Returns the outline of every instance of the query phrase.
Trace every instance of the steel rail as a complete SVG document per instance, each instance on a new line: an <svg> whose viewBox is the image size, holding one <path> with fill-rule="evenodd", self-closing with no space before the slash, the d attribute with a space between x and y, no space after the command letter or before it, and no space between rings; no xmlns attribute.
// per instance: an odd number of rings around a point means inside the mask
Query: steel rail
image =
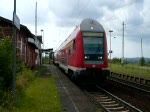
<svg viewBox="0 0 150 112"><path fill-rule="evenodd" d="M135 107L128 103L124 101L112 94L98 86L97 85L98 88L107 94L115 100L116 100L120 103L126 107L132 112L143 112L141 110Z"/></svg>
<svg viewBox="0 0 150 112"><path fill-rule="evenodd" d="M110 80L125 85L125 86L131 87L136 89L147 93L150 94L150 91L146 90L146 89L143 89L144 87L146 87L150 89L150 88L144 85L138 84L137 83L134 83L130 81L127 81L127 80L122 80L122 79L119 79L115 77L115 78L114 77L111 77L111 76L107 77L107 80ZM141 86L141 88L139 86ZM143 87L143 88L142 88Z"/></svg>
<svg viewBox="0 0 150 112"><path fill-rule="evenodd" d="M118 111L123 112L142 112L142 111L128 103L115 96L107 91L98 86L95 86L101 91L97 92L88 92L85 90L83 90L84 94L88 96L94 104L95 104L103 110L103 111L108 112L113 112L115 111L120 112ZM94 98L98 96L98 99Z"/></svg>

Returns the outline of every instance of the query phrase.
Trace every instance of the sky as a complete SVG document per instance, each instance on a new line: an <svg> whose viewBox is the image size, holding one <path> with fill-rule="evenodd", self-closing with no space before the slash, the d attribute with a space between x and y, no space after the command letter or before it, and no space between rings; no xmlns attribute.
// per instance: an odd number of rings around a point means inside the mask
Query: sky
<svg viewBox="0 0 150 112"><path fill-rule="evenodd" d="M114 52L111 54L112 58L115 57L122 58L122 49L123 21L124 23L124 57L126 58L141 57L141 38L142 40L142 44L143 56L150 58L150 18L150 0L16 0L16 13L20 20L20 23L28 27L29 30L35 35L35 5L37 1L37 35L44 35L44 48L52 48L57 49L64 40L70 35L77 25L79 25L83 19L87 18L91 18L97 20L104 28L107 36L108 52L110 49L110 40L111 38L111 50ZM13 16L14 4L14 0L0 0L0 16L12 20ZM113 31L110 38L110 30ZM43 30L43 32L40 31Z"/></svg>

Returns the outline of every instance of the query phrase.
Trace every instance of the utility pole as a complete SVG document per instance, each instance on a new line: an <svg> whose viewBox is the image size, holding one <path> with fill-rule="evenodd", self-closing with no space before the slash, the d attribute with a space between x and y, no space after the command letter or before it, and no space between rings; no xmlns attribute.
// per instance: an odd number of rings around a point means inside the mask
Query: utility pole
<svg viewBox="0 0 150 112"><path fill-rule="evenodd" d="M143 53L142 42L142 37L141 39L141 57L143 57Z"/></svg>
<svg viewBox="0 0 150 112"><path fill-rule="evenodd" d="M125 26L124 21L122 25L123 25L123 30L122 43L122 59L121 62L123 67L124 63L124 24Z"/></svg>
<svg viewBox="0 0 150 112"><path fill-rule="evenodd" d="M13 95L14 99L16 96L16 27L14 24L13 29L13 33L14 37L13 42L13 50L14 54L13 67ZM14 14L16 14L16 0L14 0L14 6L13 19L13 25L14 23Z"/></svg>
<svg viewBox="0 0 150 112"><path fill-rule="evenodd" d="M13 88L12 89L14 99L16 96L16 33L17 33L16 29L20 30L20 20L18 16L16 14L16 0L14 0L14 5L13 20L13 59L14 57L13 62L13 77L12 82Z"/></svg>
<svg viewBox="0 0 150 112"><path fill-rule="evenodd" d="M43 44L43 51L44 49L44 31L45 30L41 29L42 40ZM45 58L45 51L43 55Z"/></svg>
<svg viewBox="0 0 150 112"><path fill-rule="evenodd" d="M110 68L111 66L111 52L112 54L111 45L111 32L114 32L111 30L109 30L110 34L110 52L109 50L110 56Z"/></svg>
<svg viewBox="0 0 150 112"><path fill-rule="evenodd" d="M37 43L37 3L36 1L35 10L35 40Z"/></svg>
<svg viewBox="0 0 150 112"><path fill-rule="evenodd" d="M44 48L44 31L45 30L41 29L42 40L43 44L43 50Z"/></svg>

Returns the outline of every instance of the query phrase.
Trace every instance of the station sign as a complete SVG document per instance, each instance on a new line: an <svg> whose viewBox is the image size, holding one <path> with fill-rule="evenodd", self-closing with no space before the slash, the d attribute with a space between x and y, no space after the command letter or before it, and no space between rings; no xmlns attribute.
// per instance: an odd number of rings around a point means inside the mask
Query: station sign
<svg viewBox="0 0 150 112"><path fill-rule="evenodd" d="M20 31L20 20L18 16L17 16L15 12L13 12L13 23Z"/></svg>

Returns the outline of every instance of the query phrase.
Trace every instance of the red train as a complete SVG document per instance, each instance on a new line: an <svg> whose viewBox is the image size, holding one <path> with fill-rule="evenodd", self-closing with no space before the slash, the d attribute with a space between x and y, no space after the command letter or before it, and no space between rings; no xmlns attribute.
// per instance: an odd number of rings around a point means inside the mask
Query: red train
<svg viewBox="0 0 150 112"><path fill-rule="evenodd" d="M71 78L82 81L82 80L87 79L93 79L99 82L99 83L103 82L107 75L109 75L108 64L108 60L107 43L106 34L104 29L102 25L95 20L91 19L84 19L81 23L69 36L60 46L54 53L54 62L68 74Z"/></svg>

